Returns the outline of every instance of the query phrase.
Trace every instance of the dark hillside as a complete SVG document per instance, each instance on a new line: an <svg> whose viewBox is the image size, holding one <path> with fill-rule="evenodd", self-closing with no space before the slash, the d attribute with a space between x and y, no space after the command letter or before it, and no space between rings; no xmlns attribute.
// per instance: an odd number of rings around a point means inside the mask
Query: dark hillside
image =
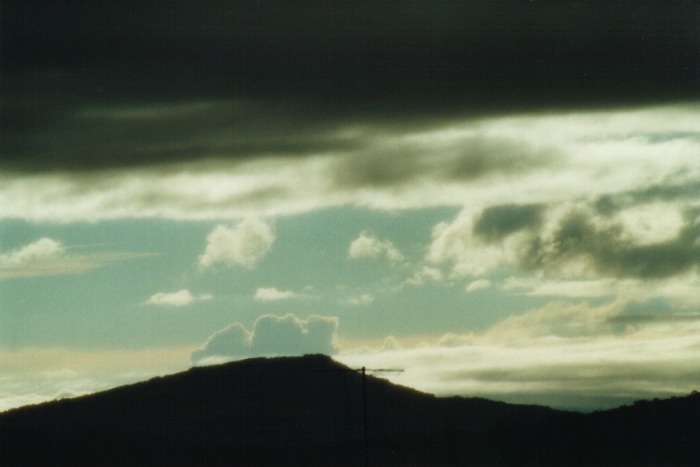
<svg viewBox="0 0 700 467"><path fill-rule="evenodd" d="M201 368L88 396L16 409L0 415L0 465L364 465L365 451L362 375L324 356L313 356L249 360ZM588 415L563 412L543 407L513 405L481 399L461 398L438 398L367 375L367 458L372 465L538 465L607 464L628 460L668 460L667 465L683 465L697 453L693 436L699 433L690 420L698 420L698 396L650 403ZM653 438L658 435L661 445L651 453L649 446L657 446Z"/></svg>

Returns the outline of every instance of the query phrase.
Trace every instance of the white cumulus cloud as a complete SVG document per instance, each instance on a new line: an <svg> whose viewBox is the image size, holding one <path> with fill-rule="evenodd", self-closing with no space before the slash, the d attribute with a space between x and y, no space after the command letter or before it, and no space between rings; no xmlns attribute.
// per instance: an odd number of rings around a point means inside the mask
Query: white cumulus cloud
<svg viewBox="0 0 700 467"><path fill-rule="evenodd" d="M378 239L367 231L363 231L356 239L351 242L348 253L348 257L352 259L367 258L376 258L384 255L390 262L400 262L404 260L404 257L399 250L395 247L391 241L383 241Z"/></svg>
<svg viewBox="0 0 700 467"><path fill-rule="evenodd" d="M406 280L402 283L406 285L417 286L421 286L427 283L432 282L440 282L444 280L444 275L440 269L428 266L424 266L419 270L415 272L413 276Z"/></svg>
<svg viewBox="0 0 700 467"><path fill-rule="evenodd" d="M335 341L339 318L327 316L311 316L306 319L301 319L292 314L288 314L284 316L264 315L256 320L252 332L239 323L234 323L212 335L203 346L192 354L192 361L196 364L207 364L254 356L261 356L284 355L290 356L314 353L333 354L338 350Z"/></svg>
<svg viewBox="0 0 700 467"><path fill-rule="evenodd" d="M203 268L212 267L219 264L226 266L232 266L236 265L251 268L255 266L270 250L274 243L276 236L271 226L260 219L251 216L232 228L219 224L207 237L207 245L205 251L199 258L199 265Z"/></svg>

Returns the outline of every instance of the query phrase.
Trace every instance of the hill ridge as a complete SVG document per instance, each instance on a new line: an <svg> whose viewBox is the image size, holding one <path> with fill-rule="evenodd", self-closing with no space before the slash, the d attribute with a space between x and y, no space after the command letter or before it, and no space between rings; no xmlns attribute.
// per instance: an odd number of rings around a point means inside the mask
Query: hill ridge
<svg viewBox="0 0 700 467"><path fill-rule="evenodd" d="M0 414L0 464L5 465L76 464L129 465L362 465L365 452L362 375L322 354L297 357L258 358L205 367L194 367L185 371L84 396L23 407ZM520 465L531 463L542 465L622 465L651 459L667 465L692 465L700 451L690 441L700 434L694 422L700 414L700 397L697 393L683 398L643 402L627 407L587 414L568 412L541 406L511 404L480 398L440 397L397 385L368 374L366 380L368 458L380 465Z"/></svg>

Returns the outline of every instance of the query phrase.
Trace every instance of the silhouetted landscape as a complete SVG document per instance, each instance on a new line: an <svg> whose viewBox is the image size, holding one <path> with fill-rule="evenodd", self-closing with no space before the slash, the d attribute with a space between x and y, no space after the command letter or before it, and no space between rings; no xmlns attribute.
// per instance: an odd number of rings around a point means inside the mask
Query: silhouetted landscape
<svg viewBox="0 0 700 467"><path fill-rule="evenodd" d="M363 388L363 375L319 354L300 357L260 358L207 367L195 367L188 371L87 396L20 408L0 414L0 465L332 465L676 465L700 465L699 435L700 395L638 402L630 406L587 414L556 410L545 407L508 404L479 398L440 398L393 384L368 374ZM366 438L365 442L364 388L366 391Z"/></svg>

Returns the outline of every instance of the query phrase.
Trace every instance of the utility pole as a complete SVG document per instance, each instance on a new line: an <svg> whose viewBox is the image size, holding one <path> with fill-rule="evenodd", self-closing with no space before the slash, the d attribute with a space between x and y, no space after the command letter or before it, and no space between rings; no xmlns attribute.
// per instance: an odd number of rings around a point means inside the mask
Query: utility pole
<svg viewBox="0 0 700 467"><path fill-rule="evenodd" d="M363 396L363 421L364 443L364 453L365 467L369 467L369 445L368 422L367 383L366 372L403 372L403 369L380 368L372 369L364 367L358 368L343 368L323 370L318 370L322 372L361 372L362 376Z"/></svg>

